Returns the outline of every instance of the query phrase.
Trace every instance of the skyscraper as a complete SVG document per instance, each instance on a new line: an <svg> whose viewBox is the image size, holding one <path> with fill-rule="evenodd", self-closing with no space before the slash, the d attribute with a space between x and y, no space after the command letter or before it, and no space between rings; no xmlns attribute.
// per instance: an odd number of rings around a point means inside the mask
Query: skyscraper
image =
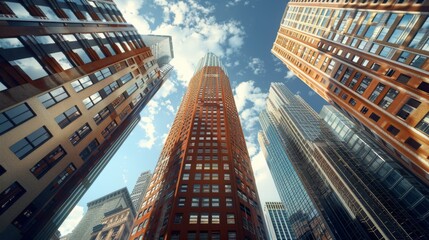
<svg viewBox="0 0 429 240"><path fill-rule="evenodd" d="M145 195L145 193L149 185L152 175L149 170L144 172L142 172L138 178L133 190L132 191L131 195L131 199L133 203L134 209L139 210Z"/></svg>
<svg viewBox="0 0 429 240"><path fill-rule="evenodd" d="M287 155L304 185L307 192L319 211L334 238L341 239L372 238L383 239L424 239L429 233L429 224L428 191L424 184L417 178L407 173L401 166L388 163L389 159L367 146L369 144L362 141L363 137L358 133L341 128L347 135L346 141L351 138L353 142L350 147L346 145L316 113L298 96L294 96L283 84L273 83L270 90L267 102L267 111L271 121L276 127ZM337 127L344 126L340 123Z"/></svg>
<svg viewBox="0 0 429 240"><path fill-rule="evenodd" d="M391 152L400 163L412 171L425 182L429 184L429 61L429 41L428 37L429 21L429 2L420 0L412 1L325 1L291 0L285 10L272 51L293 73L327 101L346 114L355 122L359 124L379 142L380 146Z"/></svg>
<svg viewBox="0 0 429 240"><path fill-rule="evenodd" d="M135 211L127 188L122 188L90 202L87 205L88 209L84 216L79 223L72 232L68 239L73 240L90 239L93 232L94 226L96 230L98 230L103 227L102 221L105 217L109 217L111 215L115 215L120 212L123 213L124 210L128 209L130 210L129 214L131 219L133 219L135 215ZM100 232L103 234L104 230ZM128 227L128 233L130 230ZM118 219L120 217L117 215Z"/></svg>
<svg viewBox="0 0 429 240"><path fill-rule="evenodd" d="M120 210L115 210L105 213L100 225L93 227L90 240L97 240L114 239L123 240L127 239L130 233L133 222L135 216L132 212L131 208Z"/></svg>
<svg viewBox="0 0 429 240"><path fill-rule="evenodd" d="M279 202L266 202L264 210L266 216L268 231L270 234L270 240L290 240L294 239L291 234L287 222L287 213L283 203Z"/></svg>
<svg viewBox="0 0 429 240"><path fill-rule="evenodd" d="M209 52L200 61L192 78L165 143L141 208L138 212L130 239L266 239L262 213L250 161L227 73L217 56Z"/></svg>
<svg viewBox="0 0 429 240"><path fill-rule="evenodd" d="M40 0L36 1L0 1L0 143L0 183L0 239L43 239L53 234L139 121L139 113L166 80L165 75L171 68L167 65L160 69L148 46L144 43L134 27L125 21L113 1L55 1Z"/></svg>

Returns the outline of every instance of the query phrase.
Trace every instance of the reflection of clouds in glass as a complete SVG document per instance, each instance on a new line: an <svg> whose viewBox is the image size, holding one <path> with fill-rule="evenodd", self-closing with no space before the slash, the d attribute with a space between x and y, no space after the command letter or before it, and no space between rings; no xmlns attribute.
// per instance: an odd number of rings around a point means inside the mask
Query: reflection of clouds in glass
<svg viewBox="0 0 429 240"><path fill-rule="evenodd" d="M3 38L1 39L0 40L0 48L8 49L10 48L23 47L23 45L19 40L18 38Z"/></svg>
<svg viewBox="0 0 429 240"><path fill-rule="evenodd" d="M120 43L115 43L122 53L124 53L125 52Z"/></svg>
<svg viewBox="0 0 429 240"><path fill-rule="evenodd" d="M47 73L42 67L37 60L32 57L28 58L26 58L13 61L9 62L13 65L18 66L33 80L49 75Z"/></svg>
<svg viewBox="0 0 429 240"><path fill-rule="evenodd" d="M104 46L109 50L112 55L116 55L115 51L113 49L110 44L105 44Z"/></svg>
<svg viewBox="0 0 429 240"><path fill-rule="evenodd" d="M66 14L69 18L69 19L74 20L78 20L74 13L69 9L65 8L62 8L62 9Z"/></svg>
<svg viewBox="0 0 429 240"><path fill-rule="evenodd" d="M93 20L90 14L86 11L81 11L85 17L88 21L93 21Z"/></svg>
<svg viewBox="0 0 429 240"><path fill-rule="evenodd" d="M73 67L69 61L63 53L59 52L55 53L50 54L50 56L54 58L61 66L64 70L66 70Z"/></svg>
<svg viewBox="0 0 429 240"><path fill-rule="evenodd" d="M85 64L91 62L91 60L84 50L81 48L77 49L72 50L79 55L82 60Z"/></svg>
<svg viewBox="0 0 429 240"><path fill-rule="evenodd" d="M49 44L54 43L54 40L49 36L34 36L34 37L38 43L43 44Z"/></svg>
<svg viewBox="0 0 429 240"><path fill-rule="evenodd" d="M98 56L102 59L106 57L105 56L103 52L101 51L100 47L96 46L93 46L93 49L97 52Z"/></svg>
<svg viewBox="0 0 429 240"><path fill-rule="evenodd" d="M15 14L17 17L22 18L33 18L29 12L19 3L13 2L5 2L8 6Z"/></svg>
<svg viewBox="0 0 429 240"><path fill-rule="evenodd" d="M69 34L65 34L67 35L62 35L65 40L67 41L74 42L72 41L77 41L77 39L73 36L75 35Z"/></svg>
<svg viewBox="0 0 429 240"><path fill-rule="evenodd" d="M38 6L44 13L48 19L55 20L59 20L58 16L55 13L50 7L46 6L44 6L38 5Z"/></svg>

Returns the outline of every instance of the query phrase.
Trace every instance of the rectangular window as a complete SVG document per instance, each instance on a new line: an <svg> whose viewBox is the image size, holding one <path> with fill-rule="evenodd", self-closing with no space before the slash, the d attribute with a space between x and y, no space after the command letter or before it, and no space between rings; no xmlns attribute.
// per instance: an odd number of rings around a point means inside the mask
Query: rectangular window
<svg viewBox="0 0 429 240"><path fill-rule="evenodd" d="M351 75L351 74L353 70L351 68L347 68L343 76L340 81L341 83L345 84Z"/></svg>
<svg viewBox="0 0 429 240"><path fill-rule="evenodd" d="M121 102L122 104L125 100L125 98L123 94L122 94L119 96L114 100L113 100L111 104L112 104L113 108L115 108L115 109L121 105Z"/></svg>
<svg viewBox="0 0 429 240"><path fill-rule="evenodd" d="M220 214L218 213L212 213L211 218L212 216L211 223L212 224L220 224Z"/></svg>
<svg viewBox="0 0 429 240"><path fill-rule="evenodd" d="M0 113L0 135L10 130L32 118L36 116L30 107L25 103L24 103L15 107L4 112Z"/></svg>
<svg viewBox="0 0 429 240"><path fill-rule="evenodd" d="M110 135L116 128L118 126L115 120L113 120L101 133L105 139L109 137Z"/></svg>
<svg viewBox="0 0 429 240"><path fill-rule="evenodd" d="M106 108L103 109L93 117L94 120L97 125L98 125L105 119L110 115L110 111L107 106Z"/></svg>
<svg viewBox="0 0 429 240"><path fill-rule="evenodd" d="M180 192L187 192L188 185L186 184L182 184L180 187Z"/></svg>
<svg viewBox="0 0 429 240"><path fill-rule="evenodd" d="M115 81L105 87L103 89L107 97L109 95L117 89L119 88L119 84Z"/></svg>
<svg viewBox="0 0 429 240"><path fill-rule="evenodd" d="M38 180L42 177L54 166L67 154L60 144L59 146L52 151L30 169L30 171Z"/></svg>
<svg viewBox="0 0 429 240"><path fill-rule="evenodd" d="M383 90L385 87L385 85L380 83L379 83L371 94L369 98L370 101L373 102L374 102Z"/></svg>
<svg viewBox="0 0 429 240"><path fill-rule="evenodd" d="M200 188L201 188L200 184L194 184L193 187L193 192L195 193L199 193L200 192Z"/></svg>
<svg viewBox="0 0 429 240"><path fill-rule="evenodd" d="M362 94L363 94L371 82L372 80L372 78L366 76L362 81L356 90L357 93Z"/></svg>
<svg viewBox="0 0 429 240"><path fill-rule="evenodd" d="M26 138L22 139L10 147L10 149L18 158L22 160L25 157L44 143L49 140L52 136L45 126L44 126L29 134Z"/></svg>
<svg viewBox="0 0 429 240"><path fill-rule="evenodd" d="M81 116L81 113L77 107L78 106L73 106L73 107L64 112L56 117L55 120L60 127L63 128L64 128L76 119Z"/></svg>
<svg viewBox="0 0 429 240"><path fill-rule="evenodd" d="M98 93L100 92L97 92L92 95L86 98L82 101L86 108L89 109L91 108L95 105L102 100L102 98L100 94Z"/></svg>
<svg viewBox="0 0 429 240"><path fill-rule="evenodd" d="M407 84L411 78L411 77L404 74L400 74L396 80L398 82L405 84Z"/></svg>
<svg viewBox="0 0 429 240"><path fill-rule="evenodd" d="M69 137L69 141L74 145L76 145L89 134L92 130L89 125L90 124L86 123L76 131L70 136Z"/></svg>
<svg viewBox="0 0 429 240"><path fill-rule="evenodd" d="M196 213L191 213L189 219L189 224L197 224L198 222L198 214Z"/></svg>
<svg viewBox="0 0 429 240"><path fill-rule="evenodd" d="M349 88L351 88L351 89L355 86L358 81L358 80L361 76L361 73L360 72L356 72L353 77L353 78L349 84Z"/></svg>
<svg viewBox="0 0 429 240"><path fill-rule="evenodd" d="M129 81L133 78L133 75L130 73L128 73L126 74L119 79L122 83L123 84L127 83Z"/></svg>
<svg viewBox="0 0 429 240"><path fill-rule="evenodd" d="M387 128L387 131L391 133L391 134L395 136L401 131L392 125L388 125L390 126Z"/></svg>
<svg viewBox="0 0 429 240"><path fill-rule="evenodd" d="M225 201L226 207L233 207L233 202L232 198L226 198Z"/></svg>
<svg viewBox="0 0 429 240"><path fill-rule="evenodd" d="M379 103L378 105L384 109L387 109L391 104L399 93L399 91L395 89L391 88L387 91L386 95L383 98Z"/></svg>
<svg viewBox="0 0 429 240"><path fill-rule="evenodd" d="M233 214L227 214L227 224L235 224L235 215Z"/></svg>
<svg viewBox="0 0 429 240"><path fill-rule="evenodd" d="M416 125L416 129L420 130L421 131L427 135L429 135L429 112L427 115L426 113L426 117L425 115L422 120Z"/></svg>
<svg viewBox="0 0 429 240"><path fill-rule="evenodd" d="M398 112L396 115L401 118L405 120L406 120L413 110L417 108L420 104L421 102L416 100L412 98L410 98L402 107Z"/></svg>
<svg viewBox="0 0 429 240"><path fill-rule="evenodd" d="M405 142L408 145L412 147L412 148L417 150L421 145L421 144L417 142L417 141L410 137L408 137Z"/></svg>
<svg viewBox="0 0 429 240"><path fill-rule="evenodd" d="M71 82L71 86L73 87L76 92L79 92L93 85L93 83L89 77L90 76L86 76L78 80Z"/></svg>
<svg viewBox="0 0 429 240"><path fill-rule="evenodd" d="M111 75L112 75L112 74L109 68L105 68L101 70L94 73L94 74L98 81L102 81L103 80Z"/></svg>
<svg viewBox="0 0 429 240"><path fill-rule="evenodd" d="M42 95L38 97L39 101L46 107L44 108L48 108L56 104L69 97L69 94L65 91L66 90L62 87L56 89Z"/></svg>
<svg viewBox="0 0 429 240"><path fill-rule="evenodd" d="M88 160L92 153L96 150L99 145L99 143L97 139L94 139L94 140L90 142L86 148L80 153L80 156L84 161Z"/></svg>
<svg viewBox="0 0 429 240"><path fill-rule="evenodd" d="M371 119L375 121L376 123L380 118L380 116L376 115L378 114L372 113L371 113L369 117Z"/></svg>
<svg viewBox="0 0 429 240"><path fill-rule="evenodd" d="M0 195L0 215L1 215L18 200L22 196L26 193L26 190L17 182L15 182L12 184L4 190L3 191Z"/></svg>
<svg viewBox="0 0 429 240"><path fill-rule="evenodd" d="M58 190L63 183L71 176L74 171L76 171L76 168L71 162L57 177L52 184L50 190L53 191Z"/></svg>
<svg viewBox="0 0 429 240"><path fill-rule="evenodd" d="M126 90L126 91L128 95L129 96L137 90L138 88L136 84L133 84L133 85Z"/></svg>
<svg viewBox="0 0 429 240"><path fill-rule="evenodd" d="M200 224L209 224L209 214L207 213L202 213L201 216L200 220Z"/></svg>

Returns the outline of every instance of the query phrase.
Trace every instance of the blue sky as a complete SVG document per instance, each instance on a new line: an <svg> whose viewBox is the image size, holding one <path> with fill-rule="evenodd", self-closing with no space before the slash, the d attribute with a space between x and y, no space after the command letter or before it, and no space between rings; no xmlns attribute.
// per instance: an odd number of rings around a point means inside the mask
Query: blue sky
<svg viewBox="0 0 429 240"><path fill-rule="evenodd" d="M288 1L247 0L211 1L133 0L115 0L127 21L133 24L141 34L172 35L175 58L170 63L175 67L175 71L149 104L141 113L141 121L74 209L60 229L63 235L71 232L86 210L86 203L125 186L131 192L139 174L147 170L153 171L165 140L187 85L193 74L196 63L209 50L220 57L228 72L251 158L261 201L278 201L279 199L257 140L257 133L260 128L258 121L258 114L264 107L267 94L271 82L283 82L294 92L300 95L318 112L325 102L299 80L278 60L270 52L277 33L282 15Z"/></svg>

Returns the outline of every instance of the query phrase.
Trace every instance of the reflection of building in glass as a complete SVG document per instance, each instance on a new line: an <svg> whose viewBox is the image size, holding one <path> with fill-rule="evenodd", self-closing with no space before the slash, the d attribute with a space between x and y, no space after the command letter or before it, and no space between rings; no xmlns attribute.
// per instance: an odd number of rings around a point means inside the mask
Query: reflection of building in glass
<svg viewBox="0 0 429 240"><path fill-rule="evenodd" d="M294 96L282 83L272 83L267 102L267 110L261 118L264 131L268 125L263 121L269 120L277 134L281 139L282 147L287 154L287 158L277 160L282 161L290 161L310 197L314 203L320 217L317 221L326 225L331 236L340 239L376 238L395 239L416 239L423 238L429 234L429 213L427 189L424 184L410 174L379 148L370 149L376 144L368 141L362 131L358 132L356 128L339 120L344 118L326 108L322 113L329 125L318 116L299 96ZM297 227L293 224L299 219L309 219L309 214L304 212L293 213L288 211L290 228L298 239L303 231L297 232ZM313 222L306 225L310 230L318 229ZM330 125L339 131L339 137L331 129ZM272 143L269 138L263 142L266 146ZM264 147L271 155L270 148ZM282 182L288 185L292 183ZM263 117L265 113L269 116Z"/></svg>
<svg viewBox="0 0 429 240"><path fill-rule="evenodd" d="M266 202L264 207L265 217L268 229L268 233L270 234L270 240L290 240L294 239L291 234L289 228L287 221L287 211L282 202Z"/></svg>
<svg viewBox="0 0 429 240"><path fill-rule="evenodd" d="M420 0L414 1L327 1L291 0L284 13L272 51L292 72L316 92L368 132L379 144L384 149L392 154L397 160L429 185L429 63L428 59L429 55L429 2Z"/></svg>
<svg viewBox="0 0 429 240"><path fill-rule="evenodd" d="M159 67L162 67L168 64L174 57L172 41L172 37L170 36L154 35L142 35L141 37L147 46L150 46L152 52L154 56L157 60Z"/></svg>
<svg viewBox="0 0 429 240"><path fill-rule="evenodd" d="M104 218L101 220L101 224L93 227L93 231L91 234L91 240L120 239L128 239L133 222L134 215L130 207L125 209L116 209L111 211L104 214Z"/></svg>
<svg viewBox="0 0 429 240"><path fill-rule="evenodd" d="M0 1L0 100L0 151L3 155L0 159L0 239L45 239L55 232L119 147L139 121L139 113L166 80L165 75L172 67L159 67L155 58L134 27L125 21L113 1L41 1Z"/></svg>
<svg viewBox="0 0 429 240"><path fill-rule="evenodd" d="M107 220L114 220L108 216L114 215L118 218L125 218L125 220L129 218L133 219L135 215L135 211L132 205L131 199L127 188L120 189L88 203L87 205L88 209L84 216L76 227L71 234L69 238L71 240L90 239L93 229L96 230L103 228L101 224ZM104 226L103 232L109 230L112 224L109 224L109 226ZM129 231L129 225L126 230Z"/></svg>
<svg viewBox="0 0 429 240"><path fill-rule="evenodd" d="M131 194L131 198L133 203L134 209L138 210L139 209L140 209L142 203L147 189L149 185L152 175L149 171L145 171L140 174L134 187Z"/></svg>
<svg viewBox="0 0 429 240"><path fill-rule="evenodd" d="M258 197L251 164L228 77L218 57L209 52L200 62L187 90L165 143L141 208L138 212L131 235L130 239L266 239L262 212Z"/></svg>

